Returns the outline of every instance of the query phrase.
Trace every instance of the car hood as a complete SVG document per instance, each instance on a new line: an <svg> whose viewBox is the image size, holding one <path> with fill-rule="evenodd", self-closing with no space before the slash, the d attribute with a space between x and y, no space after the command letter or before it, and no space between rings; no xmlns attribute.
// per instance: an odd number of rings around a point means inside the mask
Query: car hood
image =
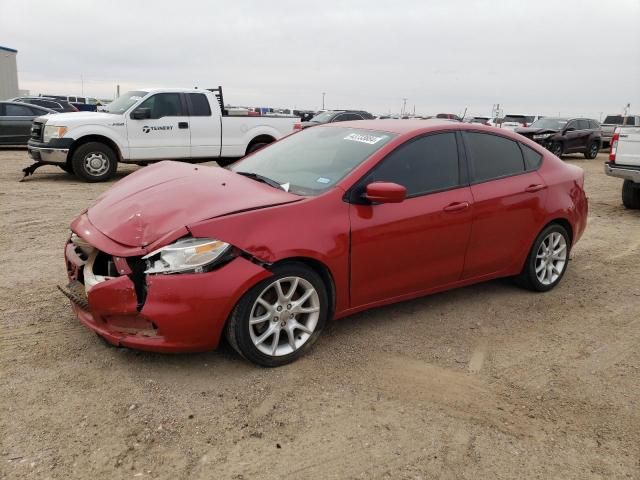
<svg viewBox="0 0 640 480"><path fill-rule="evenodd" d="M117 121L122 121L122 115L118 115L99 112L78 111L80 112L71 112L48 114L38 119L54 125L65 126L80 123L86 124L95 123L102 124Z"/></svg>
<svg viewBox="0 0 640 480"><path fill-rule="evenodd" d="M519 128L515 130L515 132L524 135L542 134L545 133L556 133L559 131L557 130L546 128L538 128L522 127L524 128Z"/></svg>
<svg viewBox="0 0 640 480"><path fill-rule="evenodd" d="M92 225L110 239L123 245L134 247L145 247L175 231L200 221L243 211L252 210L299 201L303 198L236 174L223 168L164 161L142 169L126 177L100 196L94 205L88 209L87 216Z"/></svg>

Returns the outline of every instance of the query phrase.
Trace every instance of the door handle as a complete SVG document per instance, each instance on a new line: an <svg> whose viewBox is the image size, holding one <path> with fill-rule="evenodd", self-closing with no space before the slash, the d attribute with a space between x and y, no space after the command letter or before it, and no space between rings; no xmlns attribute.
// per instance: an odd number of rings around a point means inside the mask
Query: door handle
<svg viewBox="0 0 640 480"><path fill-rule="evenodd" d="M546 185L542 184L533 184L524 189L527 192L532 193L537 192L546 188L547 188Z"/></svg>
<svg viewBox="0 0 640 480"><path fill-rule="evenodd" d="M446 212L452 212L461 211L466 209L469 208L470 204L469 203L465 201L466 202L454 202L442 209Z"/></svg>
<svg viewBox="0 0 640 480"><path fill-rule="evenodd" d="M181 129L187 129L188 127L188 122L179 122L178 124L178 128Z"/></svg>

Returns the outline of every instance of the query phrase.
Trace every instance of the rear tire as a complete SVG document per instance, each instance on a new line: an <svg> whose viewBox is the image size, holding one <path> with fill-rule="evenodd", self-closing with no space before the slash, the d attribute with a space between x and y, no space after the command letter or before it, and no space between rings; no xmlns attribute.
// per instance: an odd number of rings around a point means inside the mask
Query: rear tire
<svg viewBox="0 0 640 480"><path fill-rule="evenodd" d="M293 262L274 266L273 271L274 275L260 282L246 293L235 306L225 327L225 335L230 345L242 356L253 363L266 367L276 367L290 363L302 356L317 340L328 318L328 298L325 285L321 277L313 270L301 263Z"/></svg>
<svg viewBox="0 0 640 480"><path fill-rule="evenodd" d="M72 164L74 173L80 178L87 182L93 183L106 181L112 178L115 174L117 170L117 163L118 159L116 153L108 146L102 143L96 142L89 142L79 146L75 151L72 158Z"/></svg>
<svg viewBox="0 0 640 480"><path fill-rule="evenodd" d="M584 157L587 159L594 159L596 158L598 154L600 149L600 145L599 142L592 142L587 146L587 150L584 153Z"/></svg>
<svg viewBox="0 0 640 480"><path fill-rule="evenodd" d="M255 142L257 143L250 144L247 149L246 154L247 155L261 149L269 144L270 143L264 142Z"/></svg>
<svg viewBox="0 0 640 480"><path fill-rule="evenodd" d="M640 209L640 184L636 184L630 180L624 180L622 191L622 201L624 206L628 209Z"/></svg>
<svg viewBox="0 0 640 480"><path fill-rule="evenodd" d="M561 224L553 223L546 227L538 236L534 242L521 273L515 279L516 283L523 288L534 291L541 292L549 291L557 285L563 277L568 265L570 249L570 239L566 229Z"/></svg>

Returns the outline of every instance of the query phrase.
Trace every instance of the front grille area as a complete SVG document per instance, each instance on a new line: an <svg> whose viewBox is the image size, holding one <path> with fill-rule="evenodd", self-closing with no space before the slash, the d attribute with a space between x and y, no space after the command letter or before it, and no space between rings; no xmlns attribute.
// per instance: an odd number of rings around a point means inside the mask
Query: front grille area
<svg viewBox="0 0 640 480"><path fill-rule="evenodd" d="M30 134L30 138L36 141L41 142L43 138L44 127L43 123L33 121Z"/></svg>

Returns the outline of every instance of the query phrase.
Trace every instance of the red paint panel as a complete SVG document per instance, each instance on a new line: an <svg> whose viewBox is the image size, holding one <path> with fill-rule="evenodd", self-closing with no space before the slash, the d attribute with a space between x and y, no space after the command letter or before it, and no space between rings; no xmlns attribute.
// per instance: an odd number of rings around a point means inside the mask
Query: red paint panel
<svg viewBox="0 0 640 480"><path fill-rule="evenodd" d="M461 277L470 232L473 201L469 187L410 198L399 204L363 205L352 205L350 213L352 236L352 277L351 281L352 307L358 306L456 281ZM467 203L467 207L448 211L448 207Z"/></svg>

